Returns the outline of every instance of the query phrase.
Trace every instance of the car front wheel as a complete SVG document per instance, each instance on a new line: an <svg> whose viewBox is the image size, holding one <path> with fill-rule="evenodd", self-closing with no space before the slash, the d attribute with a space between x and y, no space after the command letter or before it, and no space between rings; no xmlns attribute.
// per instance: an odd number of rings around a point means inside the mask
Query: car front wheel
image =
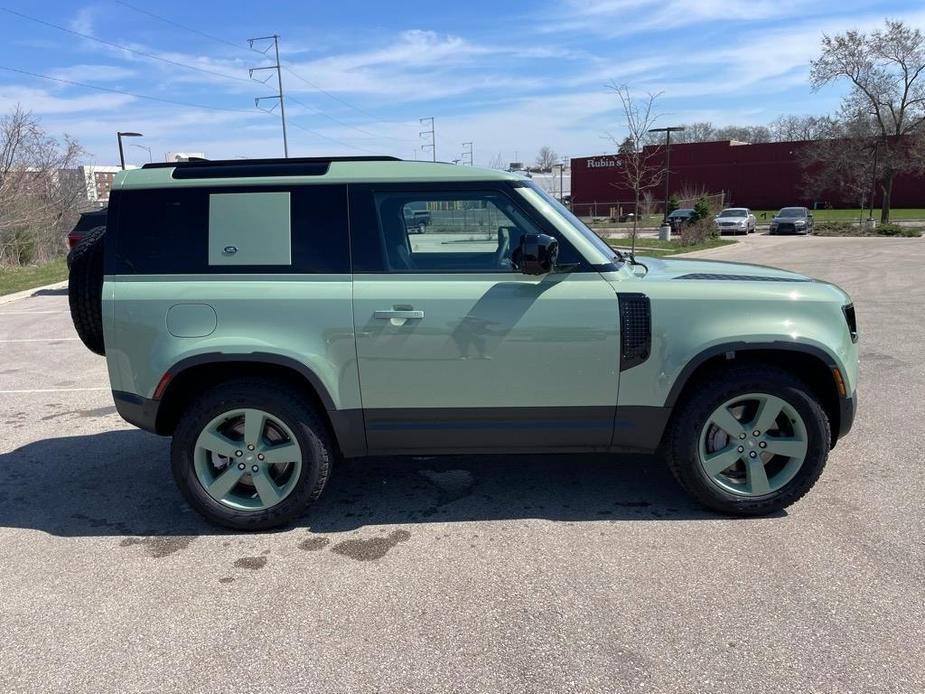
<svg viewBox="0 0 925 694"><path fill-rule="evenodd" d="M782 510L806 494L821 474L829 453L830 432L828 419L812 392L806 385L785 371L768 367L738 367L709 382L680 404L667 448L669 466L679 483L704 506L723 513L746 516L764 515Z"/></svg>
<svg viewBox="0 0 925 694"><path fill-rule="evenodd" d="M213 523L238 530L263 530L292 522L321 494L330 473L333 451L327 428L308 401L282 385L260 380L242 380L221 385L205 393L186 410L175 430L171 450L172 472L181 491L192 507Z"/></svg>

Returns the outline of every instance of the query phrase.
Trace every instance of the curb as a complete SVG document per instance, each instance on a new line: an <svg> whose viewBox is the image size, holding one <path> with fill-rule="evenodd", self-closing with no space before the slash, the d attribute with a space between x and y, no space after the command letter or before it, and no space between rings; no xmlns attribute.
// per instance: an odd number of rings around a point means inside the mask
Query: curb
<svg viewBox="0 0 925 694"><path fill-rule="evenodd" d="M58 282L43 286L36 287L10 294L0 296L0 305L8 304L18 300L31 297L40 291L45 290L66 289L68 285L68 280Z"/></svg>

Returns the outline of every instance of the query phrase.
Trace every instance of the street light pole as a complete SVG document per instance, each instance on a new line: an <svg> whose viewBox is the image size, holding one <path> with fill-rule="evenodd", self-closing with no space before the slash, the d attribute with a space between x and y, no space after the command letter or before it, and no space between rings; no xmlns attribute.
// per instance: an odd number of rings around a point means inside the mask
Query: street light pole
<svg viewBox="0 0 925 694"><path fill-rule="evenodd" d="M663 225L668 224L668 211L670 192L669 184L670 166L670 136L671 132L682 131L686 130L684 126L673 126L661 128L652 128L647 132L665 132L666 138L665 191L664 216Z"/></svg>
<svg viewBox="0 0 925 694"><path fill-rule="evenodd" d="M134 132L125 132L119 131L117 133L117 137L120 160L121 169L125 171L125 166L124 153L122 139L124 137L140 137L144 136L140 133Z"/></svg>

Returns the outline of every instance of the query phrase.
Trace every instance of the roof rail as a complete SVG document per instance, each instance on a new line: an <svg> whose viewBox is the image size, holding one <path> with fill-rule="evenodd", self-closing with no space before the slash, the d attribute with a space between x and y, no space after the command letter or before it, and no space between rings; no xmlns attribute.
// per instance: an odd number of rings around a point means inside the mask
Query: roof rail
<svg viewBox="0 0 925 694"><path fill-rule="evenodd" d="M242 158L226 160L211 160L203 158L193 158L188 161L145 163L141 168L147 169L154 168L190 168L200 166L211 166L272 165L284 163L298 164L303 163L317 163L367 161L398 161L402 160L396 157L383 155L374 155L372 156L343 156L321 157L281 158L260 158L252 159Z"/></svg>
<svg viewBox="0 0 925 694"><path fill-rule="evenodd" d="M390 156L348 156L344 157L318 157L215 160L197 159L181 162L148 163L143 165L142 169L173 168L172 177L178 179L220 178L238 178L268 176L293 176L324 175L332 162L401 161L399 158Z"/></svg>

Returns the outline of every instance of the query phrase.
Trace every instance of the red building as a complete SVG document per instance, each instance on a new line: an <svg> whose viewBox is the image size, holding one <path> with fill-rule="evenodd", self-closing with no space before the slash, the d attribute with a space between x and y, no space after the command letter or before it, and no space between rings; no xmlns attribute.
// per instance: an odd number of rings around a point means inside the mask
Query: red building
<svg viewBox="0 0 925 694"><path fill-rule="evenodd" d="M822 200L810 199L803 190L803 170L798 152L811 143L805 141L750 144L725 141L671 145L670 154L670 188L672 195L684 190L704 190L710 194L725 193L725 206L741 206L756 209L775 209L785 206L808 206L858 207L856 201L837 199L837 194ZM632 211L633 191L626 184L617 154L571 159L572 176L571 187L573 209L580 215L610 216L612 207L619 206L624 212ZM898 208L925 208L925 176L905 174L895 177L891 207ZM664 195L664 185L651 189L660 210ZM879 189L875 205L880 203Z"/></svg>

